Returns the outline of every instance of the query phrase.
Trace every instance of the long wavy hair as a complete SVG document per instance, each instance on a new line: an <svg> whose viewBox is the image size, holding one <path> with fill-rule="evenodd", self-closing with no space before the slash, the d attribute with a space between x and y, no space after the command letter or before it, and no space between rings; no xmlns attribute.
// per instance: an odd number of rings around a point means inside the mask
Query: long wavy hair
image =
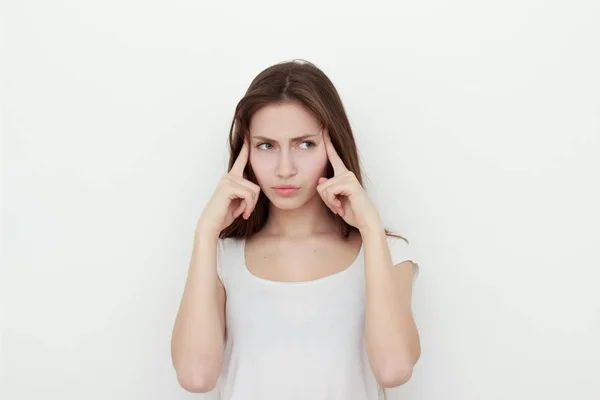
<svg viewBox="0 0 600 400"><path fill-rule="evenodd" d="M228 171L231 169L241 150L245 138L249 139L250 134L249 130L251 119L258 110L270 104L289 101L301 104L318 120L322 127L328 130L333 146L349 171L354 173L361 185L363 181L356 144L350 124L341 99L334 85L321 69L306 60L294 60L275 64L265 69L254 78L243 97L237 104L229 132L229 156ZM255 209L247 220L239 217L220 233L220 238L247 238L262 229L269 217L269 200L261 190ZM343 237L348 237L355 228L346 223L339 215L332 213ZM249 162L245 170L246 178L257 185L257 180ZM333 167L328 163L325 176L330 179L333 175Z"/></svg>

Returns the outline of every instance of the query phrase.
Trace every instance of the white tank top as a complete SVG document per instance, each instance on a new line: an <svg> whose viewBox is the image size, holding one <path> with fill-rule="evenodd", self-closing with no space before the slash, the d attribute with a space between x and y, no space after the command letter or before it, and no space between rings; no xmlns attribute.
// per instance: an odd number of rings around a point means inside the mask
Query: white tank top
<svg viewBox="0 0 600 400"><path fill-rule="evenodd" d="M220 239L218 247L218 274L225 288L227 297L226 308L227 333L222 372L217 385L221 400L376 400L384 398L384 392L378 384L368 361L364 339L365 284L363 248L351 267L332 275L306 282L283 282L267 280L254 275L246 268L244 253L245 239ZM418 267L407 242L399 238L388 236L388 243L394 265L410 259L415 263L413 282L417 278Z"/></svg>

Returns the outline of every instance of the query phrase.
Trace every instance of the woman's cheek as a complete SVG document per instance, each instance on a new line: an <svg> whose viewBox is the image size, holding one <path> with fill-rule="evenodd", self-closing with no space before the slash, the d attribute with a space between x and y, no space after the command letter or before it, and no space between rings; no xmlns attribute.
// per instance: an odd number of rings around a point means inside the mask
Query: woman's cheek
<svg viewBox="0 0 600 400"><path fill-rule="evenodd" d="M296 158L297 166L299 172L302 171L302 175L306 176L309 179L315 181L315 186L319 177L323 176L325 172L327 163L327 157L325 153L314 151L306 151L306 152L298 154Z"/></svg>
<svg viewBox="0 0 600 400"><path fill-rule="evenodd" d="M269 179L269 175L273 170L273 157L271 157L267 154L262 154L258 152L260 151L256 151L251 153L249 160L250 164L259 184L259 185L267 179Z"/></svg>

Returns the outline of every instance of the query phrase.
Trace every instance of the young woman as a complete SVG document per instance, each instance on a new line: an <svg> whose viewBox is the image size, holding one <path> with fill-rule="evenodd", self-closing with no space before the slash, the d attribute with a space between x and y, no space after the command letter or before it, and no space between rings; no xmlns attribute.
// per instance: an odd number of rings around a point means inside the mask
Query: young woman
<svg viewBox="0 0 600 400"><path fill-rule="evenodd" d="M229 172L224 175L198 221L188 276L172 336L172 358L179 383L190 392L208 392L217 386L222 400L278 400L283 399L372 400L384 397L384 389L407 383L420 356L419 334L411 310L412 285L418 269L407 240L386 230L377 211L361 184L361 174L354 137L338 93L326 75L312 63L295 61L270 66L256 77L237 106L229 134L230 152Z"/></svg>

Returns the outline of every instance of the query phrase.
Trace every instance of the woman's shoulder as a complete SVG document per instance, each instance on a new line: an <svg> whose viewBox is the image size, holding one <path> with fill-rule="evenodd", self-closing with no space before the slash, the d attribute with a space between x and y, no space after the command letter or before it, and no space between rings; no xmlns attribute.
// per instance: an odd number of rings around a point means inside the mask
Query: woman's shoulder
<svg viewBox="0 0 600 400"><path fill-rule="evenodd" d="M418 265L418 258L415 254L415 250L408 240L408 239L401 235L392 231L386 231L386 237L389 248L392 256L392 260L395 265L405 261L412 261L414 265Z"/></svg>
<svg viewBox="0 0 600 400"><path fill-rule="evenodd" d="M218 243L218 248L219 252L224 253L237 249L241 246L245 239L241 238L228 237L226 238L219 238Z"/></svg>
<svg viewBox="0 0 600 400"><path fill-rule="evenodd" d="M228 270L232 268L236 264L240 263L243 259L243 254L242 252L244 239L236 238L219 238L217 246L217 269L218 275L223 284L226 285L227 275L229 275Z"/></svg>

